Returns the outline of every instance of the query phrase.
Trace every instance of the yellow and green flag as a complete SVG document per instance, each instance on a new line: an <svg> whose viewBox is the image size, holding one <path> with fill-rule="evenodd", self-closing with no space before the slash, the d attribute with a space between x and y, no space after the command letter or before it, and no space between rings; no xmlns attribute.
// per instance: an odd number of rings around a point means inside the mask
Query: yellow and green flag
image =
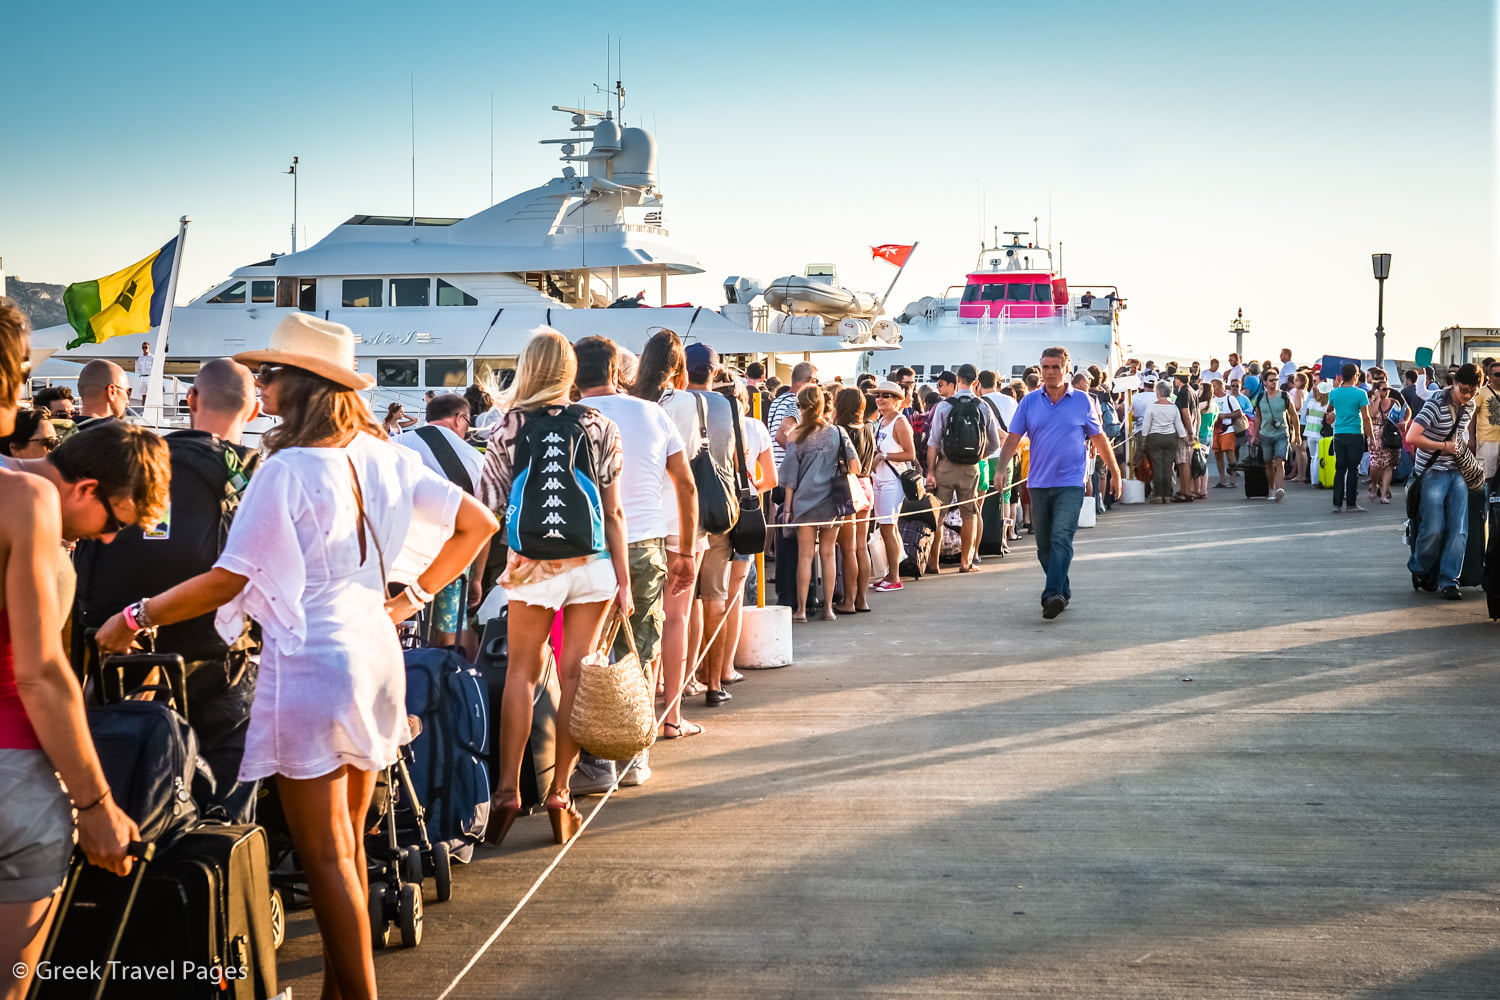
<svg viewBox="0 0 1500 1000"><path fill-rule="evenodd" d="M85 343L100 343L113 336L141 334L160 324L166 303L167 291L178 241L175 237L170 242L148 257L118 272L95 280L70 284L63 294L69 323L79 334L66 347L71 350Z"/></svg>

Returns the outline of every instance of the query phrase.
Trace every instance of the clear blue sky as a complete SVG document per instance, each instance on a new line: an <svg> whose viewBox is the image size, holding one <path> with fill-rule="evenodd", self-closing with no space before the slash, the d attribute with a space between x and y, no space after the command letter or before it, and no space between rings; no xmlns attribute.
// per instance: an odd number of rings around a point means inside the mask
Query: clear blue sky
<svg viewBox="0 0 1500 1000"><path fill-rule="evenodd" d="M22 5L6 14L6 58L0 66L10 144L0 163L0 252L10 275L62 284L110 273L164 243L180 214L194 215L179 302L243 264L289 248L292 155L301 156L301 226L311 241L354 213L406 213L411 206L410 81L415 74L418 213L465 216L489 204L491 94L496 120L494 189L497 200L555 176L554 150L535 141L564 134L552 104L600 104L608 33L624 41L625 119L658 132L667 226L708 268L702 279L684 279L672 295L717 306L723 276L797 274L808 261L836 261L846 285L881 292L893 271L868 257L869 244L922 241L893 298L902 303L961 282L987 229L1039 228L1064 244L1063 270L1073 283L1117 283L1129 301L1124 336L1141 351L1222 357L1236 307L1252 320L1251 352L1268 356L1281 346L1372 354L1375 296L1369 253L1395 254L1385 302L1389 356L1408 357L1446 325L1500 325L1496 272L1494 9L1481 0L1285 2L1249 4L1059 2L1033 5L965 3L680 3L578 8L503 4L269 3L238 9L164 2L143 7Z"/></svg>

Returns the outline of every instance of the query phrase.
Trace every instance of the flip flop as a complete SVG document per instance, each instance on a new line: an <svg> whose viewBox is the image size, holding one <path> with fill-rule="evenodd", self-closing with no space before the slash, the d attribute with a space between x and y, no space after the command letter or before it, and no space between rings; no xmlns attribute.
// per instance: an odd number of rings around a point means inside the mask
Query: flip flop
<svg viewBox="0 0 1500 1000"><path fill-rule="evenodd" d="M705 728L695 723L686 720L680 725L664 721L662 728L663 732L658 736L658 740L671 740L683 738L687 738L705 733ZM674 734L667 731L672 730L676 733Z"/></svg>

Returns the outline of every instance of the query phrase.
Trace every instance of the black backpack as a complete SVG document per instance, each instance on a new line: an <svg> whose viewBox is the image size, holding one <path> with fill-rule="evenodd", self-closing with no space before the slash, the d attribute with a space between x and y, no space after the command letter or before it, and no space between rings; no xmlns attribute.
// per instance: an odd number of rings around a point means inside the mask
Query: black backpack
<svg viewBox="0 0 1500 1000"><path fill-rule="evenodd" d="M506 513L507 539L510 550L533 560L573 559L599 553L605 549L602 503L597 479L594 449L581 420L588 410L578 405L546 407L525 415L515 443L512 484Z"/></svg>
<svg viewBox="0 0 1500 1000"><path fill-rule="evenodd" d="M983 456L983 445L985 440L984 423L979 408L979 397L967 395L953 395L947 400L948 410L945 418L941 440L941 456L951 463L961 465L976 465Z"/></svg>

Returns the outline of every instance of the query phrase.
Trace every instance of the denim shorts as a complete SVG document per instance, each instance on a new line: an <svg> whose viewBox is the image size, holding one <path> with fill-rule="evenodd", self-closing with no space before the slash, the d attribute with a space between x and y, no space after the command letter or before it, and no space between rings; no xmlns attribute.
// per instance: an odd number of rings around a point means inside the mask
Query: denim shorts
<svg viewBox="0 0 1500 1000"><path fill-rule="evenodd" d="M46 753L38 749L0 749L0 838L0 903L34 902L52 896L63 884L74 845L74 823L72 807Z"/></svg>

